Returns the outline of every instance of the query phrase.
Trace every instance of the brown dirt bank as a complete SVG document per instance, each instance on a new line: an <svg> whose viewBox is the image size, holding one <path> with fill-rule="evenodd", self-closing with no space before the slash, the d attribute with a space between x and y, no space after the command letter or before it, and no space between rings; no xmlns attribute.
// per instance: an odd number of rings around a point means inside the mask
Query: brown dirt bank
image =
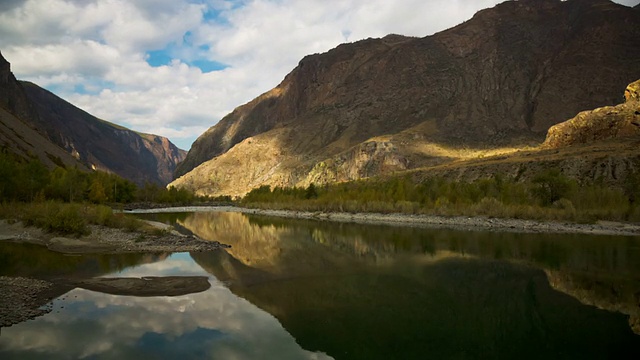
<svg viewBox="0 0 640 360"><path fill-rule="evenodd" d="M464 230L506 231L512 232L535 233L575 233L597 235L640 236L640 224L603 221L599 221L594 224L583 224L563 222L480 217L395 214L365 213L304 212L300 211L251 209L235 207L207 207L192 206L188 207L179 207L131 210L130 213L185 212L201 212L214 211L237 212L269 216L305 219L313 219L327 221L348 222L366 224L384 224L388 225L455 229Z"/></svg>

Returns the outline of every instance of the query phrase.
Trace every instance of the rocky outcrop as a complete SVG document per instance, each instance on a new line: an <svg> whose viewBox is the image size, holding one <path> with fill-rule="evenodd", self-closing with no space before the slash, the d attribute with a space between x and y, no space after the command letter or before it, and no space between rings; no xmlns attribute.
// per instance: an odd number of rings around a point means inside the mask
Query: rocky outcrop
<svg viewBox="0 0 640 360"><path fill-rule="evenodd" d="M640 100L640 80L638 80L628 85L624 93L625 102L639 102Z"/></svg>
<svg viewBox="0 0 640 360"><path fill-rule="evenodd" d="M166 138L155 135L139 133L97 118L67 102L50 92L32 83L20 82L26 93L27 97L34 106L38 116L27 120L52 142L61 147L81 162L91 168L115 173L138 184L149 182L165 185L170 181L175 167L184 157L186 153L175 146Z"/></svg>
<svg viewBox="0 0 640 360"><path fill-rule="evenodd" d="M624 93L625 103L615 106L608 106L589 111L583 111L573 118L550 128L543 147L556 148L580 144L585 144L615 138L634 136L640 136L640 79L627 87Z"/></svg>
<svg viewBox="0 0 640 360"><path fill-rule="evenodd" d="M582 110L614 103L619 99L619 92L630 80L640 77L640 71L635 60L640 57L640 12L605 0L535 1L508 1L478 13L470 20L451 29L423 38L412 38L395 35L341 45L326 53L307 56L277 87L235 110L198 138L183 163L176 171L176 185L211 194L243 194L254 186L276 184L295 186L311 181L321 164L340 162L382 136L394 136L409 131L408 144L392 141L399 160L409 169L421 167L436 158L436 154L421 150L433 144L450 148L494 147L542 141L549 127L567 119ZM200 179L211 173L234 173L252 174L255 165L273 172L273 176L257 176L249 180L231 176L213 186ZM278 161L270 158L263 165L249 159L256 153L247 141L250 137L253 144L271 143L270 151L278 152ZM335 179L368 176L377 172L356 170L370 165L347 165ZM326 174L319 174L320 178L332 178Z"/></svg>
<svg viewBox="0 0 640 360"><path fill-rule="evenodd" d="M317 163L310 171L302 185L307 185L311 183L322 184L337 182L351 181L374 176L390 174L397 171L402 171L408 169L410 164L409 160L400 153L394 144L390 141L377 141L373 140L362 143L343 153L335 156L328 160Z"/></svg>
<svg viewBox="0 0 640 360"><path fill-rule="evenodd" d="M23 88L18 82L12 72L10 63L0 54L0 107L6 110L15 116L20 119L29 119L37 117L37 114L33 106L29 101Z"/></svg>

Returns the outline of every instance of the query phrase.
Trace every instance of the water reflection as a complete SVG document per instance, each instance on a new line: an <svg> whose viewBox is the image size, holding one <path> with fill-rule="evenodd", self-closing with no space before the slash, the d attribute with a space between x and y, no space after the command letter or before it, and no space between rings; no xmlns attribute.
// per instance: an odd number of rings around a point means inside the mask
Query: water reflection
<svg viewBox="0 0 640 360"><path fill-rule="evenodd" d="M205 292L177 297L158 297L144 298L108 295L80 289L76 289L55 300L52 313L34 320L3 329L0 339L0 358L5 359L47 359L66 358L126 359L151 358L155 359L194 358L233 359L257 359L270 358L293 359L316 359L329 358L321 353L312 353L302 349L273 316L259 309L247 301L239 298L215 278L209 278L213 286ZM175 254L162 261L128 268L118 272L118 276L202 275L207 274L186 254Z"/></svg>
<svg viewBox="0 0 640 360"><path fill-rule="evenodd" d="M547 357L609 358L640 349L638 337L631 332L625 314L630 315L629 323L638 332L640 280L640 241L636 238L597 236L470 232L331 223L250 216L237 213L194 213L175 220L179 225L201 237L233 245L227 253L191 254L197 263L221 280L226 281L232 291L276 316L304 348L324 351L339 358L386 358L425 355L443 357ZM621 313L605 312L583 304Z"/></svg>
<svg viewBox="0 0 640 360"><path fill-rule="evenodd" d="M126 268L140 264L151 263L163 260L170 255L166 253L157 253L101 254L68 255L56 252L50 251L44 246L32 244L21 244L0 242L0 275L11 276L21 276L42 279L69 278L87 278L120 271Z"/></svg>
<svg viewBox="0 0 640 360"><path fill-rule="evenodd" d="M640 337L631 331L626 314L637 315L640 267L639 238L509 234L403 228L288 220L229 213L164 215L163 221L177 223L183 231L233 245L228 251L165 255L138 255L117 260L109 257L59 257L33 249L8 250L10 255L0 255L2 274L38 276L116 276L127 277L213 274L209 291L184 296L143 298L107 295L76 288L55 301L52 314L1 330L0 358L93 358L100 359L121 358L319 359L331 356L341 359L438 358L640 358Z"/></svg>

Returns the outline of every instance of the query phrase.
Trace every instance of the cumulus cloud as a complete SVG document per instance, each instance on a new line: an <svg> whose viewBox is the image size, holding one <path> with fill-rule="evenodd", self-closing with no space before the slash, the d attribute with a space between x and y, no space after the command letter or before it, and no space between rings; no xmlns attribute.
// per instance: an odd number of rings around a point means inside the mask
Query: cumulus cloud
<svg viewBox="0 0 640 360"><path fill-rule="evenodd" d="M19 78L36 82L98 117L142 131L167 136L186 149L196 137L236 107L277 85L304 55L326 51L342 43L394 33L422 37L463 22L480 9L494 6L499 0L404 0L391 2L384 0L344 0L328 2L323 0L137 0L8 0L0 3L0 48ZM152 67L152 52L165 56L170 60ZM223 64L214 71L199 64ZM638 1L625 0L624 5L635 5Z"/></svg>

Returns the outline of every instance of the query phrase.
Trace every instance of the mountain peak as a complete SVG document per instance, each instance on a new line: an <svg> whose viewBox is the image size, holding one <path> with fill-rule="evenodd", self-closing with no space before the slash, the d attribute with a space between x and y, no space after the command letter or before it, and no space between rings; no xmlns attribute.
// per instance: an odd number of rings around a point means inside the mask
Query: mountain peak
<svg viewBox="0 0 640 360"><path fill-rule="evenodd" d="M479 12L471 19L453 28L422 38L407 38L396 35L341 45L325 53L308 56L273 90L236 109L198 138L176 174L179 178L172 184L210 195L241 195L258 186L304 186L311 182L347 181L402 170L447 163L456 159L457 149L487 149L541 143L549 127L563 121L581 111L617 102L625 85L640 76L636 61L640 56L640 17L638 11L603 0L523 0L509 1Z"/></svg>

